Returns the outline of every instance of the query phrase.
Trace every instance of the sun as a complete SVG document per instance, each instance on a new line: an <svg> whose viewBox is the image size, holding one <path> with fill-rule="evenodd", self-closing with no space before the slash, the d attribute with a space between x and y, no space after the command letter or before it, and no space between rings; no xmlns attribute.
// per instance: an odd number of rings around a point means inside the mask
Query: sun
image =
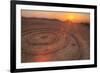
<svg viewBox="0 0 100 73"><path fill-rule="evenodd" d="M67 20L74 21L75 19L75 15L70 14L67 16Z"/></svg>

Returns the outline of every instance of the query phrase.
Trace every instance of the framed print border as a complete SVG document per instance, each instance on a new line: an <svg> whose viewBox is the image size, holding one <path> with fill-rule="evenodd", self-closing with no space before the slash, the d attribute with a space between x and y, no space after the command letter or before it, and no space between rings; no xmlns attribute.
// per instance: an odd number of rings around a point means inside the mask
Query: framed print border
<svg viewBox="0 0 100 73"><path fill-rule="evenodd" d="M11 1L11 38L10 36L11 44L10 42L11 50L11 58L10 65L11 63L10 69L11 67L11 72L22 72L37 71L52 70L71 69L84 68L97 67L97 6L89 5L85 5L71 4L56 3L39 2L27 1ZM94 21L94 63L92 64L80 65L66 66L61 65L63 66L60 66L46 67L32 68L25 68L17 69L16 64L17 64L16 61L16 48L17 50L16 46L17 48L16 43L16 36L17 38L16 33L17 35L16 30L16 24L17 26L16 21L16 11L17 5L30 5L43 6L58 7L63 7L61 8L65 7L64 8L66 7L77 8L92 9L94 10L94 19L93 17Z"/></svg>

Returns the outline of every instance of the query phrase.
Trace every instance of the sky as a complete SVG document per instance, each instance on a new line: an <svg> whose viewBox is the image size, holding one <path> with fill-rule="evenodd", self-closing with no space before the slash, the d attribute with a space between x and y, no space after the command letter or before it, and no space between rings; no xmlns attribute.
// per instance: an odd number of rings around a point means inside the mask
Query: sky
<svg viewBox="0 0 100 73"><path fill-rule="evenodd" d="M57 19L63 21L69 21L67 20L78 23L83 22L90 22L90 14L88 13L81 13L83 12L80 13L76 12L78 13L74 12L61 12L47 11L42 11L28 10L21 10L21 15L24 17L30 17L43 18L53 19Z"/></svg>

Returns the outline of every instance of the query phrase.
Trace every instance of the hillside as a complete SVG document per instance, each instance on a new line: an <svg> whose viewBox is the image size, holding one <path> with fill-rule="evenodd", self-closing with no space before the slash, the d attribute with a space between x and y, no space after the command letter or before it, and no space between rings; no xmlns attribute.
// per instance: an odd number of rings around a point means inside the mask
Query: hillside
<svg viewBox="0 0 100 73"><path fill-rule="evenodd" d="M69 22L63 22L59 20L55 19L38 18L26 18L22 17L21 23L22 23L21 27L22 29L21 34L22 32L21 38L22 36L21 44L22 42L22 52L21 56L22 58L22 62L38 62L53 61L76 60L89 59L90 49L90 34L90 30L88 25L79 24L77 24ZM87 27L88 26L88 29Z"/></svg>

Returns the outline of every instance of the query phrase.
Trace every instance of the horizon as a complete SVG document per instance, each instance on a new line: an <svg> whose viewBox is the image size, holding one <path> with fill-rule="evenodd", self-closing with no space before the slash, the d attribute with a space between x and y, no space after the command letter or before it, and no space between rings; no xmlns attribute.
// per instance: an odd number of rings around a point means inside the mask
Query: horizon
<svg viewBox="0 0 100 73"><path fill-rule="evenodd" d="M21 17L32 18L38 18L51 19L57 19L65 22L66 21L70 21L74 23L86 23L84 22L88 23L86 22L90 23L90 14L88 13L84 13L80 12L82 13L76 12L58 12L44 11L38 11L26 10L22 10L21 13Z"/></svg>

